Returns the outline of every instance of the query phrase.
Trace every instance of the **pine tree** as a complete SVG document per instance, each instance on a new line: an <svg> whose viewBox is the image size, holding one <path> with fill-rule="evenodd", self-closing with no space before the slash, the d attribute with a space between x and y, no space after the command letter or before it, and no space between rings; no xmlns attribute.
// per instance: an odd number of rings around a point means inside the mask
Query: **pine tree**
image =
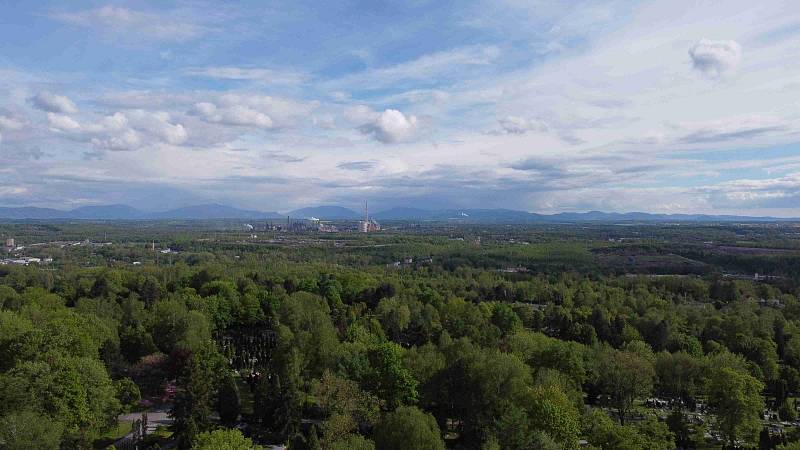
<svg viewBox="0 0 800 450"><path fill-rule="evenodd" d="M220 355L219 355L213 347L201 349L189 356L177 380L177 388L171 414L174 419L174 428L182 449L190 448L195 435L211 428L211 418L221 365Z"/></svg>
<svg viewBox="0 0 800 450"><path fill-rule="evenodd" d="M217 409L219 413L222 424L228 427L233 427L236 423L241 412L241 402L239 390L237 386L235 378L231 373L223 378L218 394L217 401Z"/></svg>

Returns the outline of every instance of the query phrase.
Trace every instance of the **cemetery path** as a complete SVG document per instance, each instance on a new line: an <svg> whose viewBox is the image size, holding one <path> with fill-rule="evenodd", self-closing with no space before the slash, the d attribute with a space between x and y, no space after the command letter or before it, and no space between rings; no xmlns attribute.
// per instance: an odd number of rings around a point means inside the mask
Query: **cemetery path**
<svg viewBox="0 0 800 450"><path fill-rule="evenodd" d="M145 433L149 435L155 431L158 426L168 426L172 424L173 420L169 415L169 408L159 408L141 412L129 413L118 416L118 420L123 421L128 421L133 422L142 419L142 413L147 412L147 425ZM131 440L133 437L134 431L119 439L115 445Z"/></svg>

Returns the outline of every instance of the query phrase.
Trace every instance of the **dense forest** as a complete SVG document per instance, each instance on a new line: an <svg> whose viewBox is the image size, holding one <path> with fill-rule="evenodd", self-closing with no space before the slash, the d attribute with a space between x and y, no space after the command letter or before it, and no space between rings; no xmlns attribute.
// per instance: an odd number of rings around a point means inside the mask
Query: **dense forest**
<svg viewBox="0 0 800 450"><path fill-rule="evenodd" d="M246 233L227 224L183 225L11 224L0 227L3 236L15 236L21 248L8 251L53 260L47 264L0 264L0 449L88 449L127 445L132 425L125 417L167 410L168 424L136 436L138 449L252 449L280 445L293 449L551 449L800 448L798 413L800 386L800 247L796 228L718 226L671 228L666 226L408 227L373 235Z"/></svg>

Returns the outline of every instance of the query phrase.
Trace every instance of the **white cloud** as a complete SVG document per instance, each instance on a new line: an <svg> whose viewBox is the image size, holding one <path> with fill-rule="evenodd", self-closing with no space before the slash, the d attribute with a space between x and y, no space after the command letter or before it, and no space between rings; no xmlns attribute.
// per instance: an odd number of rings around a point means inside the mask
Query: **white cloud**
<svg viewBox="0 0 800 450"><path fill-rule="evenodd" d="M173 60L158 69L146 62L122 69L118 62L88 77L78 72L44 74L38 79L11 78L0 71L0 113L24 121L24 132L4 132L4 150L29 138L34 142L48 127L57 130L45 144L49 156L39 161L26 157L29 174L46 165L63 174L104 174L103 189L121 180L174 180L185 191L261 203L266 196L288 203L358 199L378 193L399 199L412 189L434 202L420 200L419 207L460 201L466 206L499 206L556 210L658 208L687 212L708 211L719 205L748 209L782 197L793 215L800 215L791 186L769 188L763 194L752 187L719 184L697 194L690 187L735 178L779 178L800 170L800 159L780 161L775 156L800 137L800 113L795 99L800 95L800 63L790 58L797 40L790 26L800 20L800 11L774 1L763 4L734 0L735 7L721 8L711 3L658 0L635 4L596 2L613 13L598 16L588 1L540 8L539 2L507 0L520 8L480 5L477 17L499 15L489 26L473 29L469 37L458 42L448 17L434 17L441 36L415 22L398 24L379 38L362 28L332 37L320 28L321 46L282 60L315 78L311 84L295 72L267 69L278 59L254 53L248 61L265 66L232 66L245 60L225 53L253 35L223 36L198 46L161 45L130 57ZM73 19L73 23L116 31L138 39L147 27L130 10L110 8L106 12ZM60 93L80 92L80 113L51 108L53 116L29 113L30 97L44 87ZM369 58L337 64L338 56L327 49L351 47L355 39L367 41ZM154 21L184 21L186 16L149 10ZM76 161L72 152L77 143L100 160ZM735 81L704 83L696 74L722 78L737 71ZM380 143L404 142L375 161ZM105 77L101 91L87 90L85 82ZM110 59L124 58L130 49L119 45ZM212 90L199 90L196 81L214 81ZM58 188L41 196L37 198L64 198ZM702 36L723 37L732 41L698 41ZM392 50L408 42L419 43L398 53ZM536 52L547 47L560 49L557 54ZM278 187L260 179L282 179ZM265 138L262 128L279 130ZM6 96L14 87L25 95ZM467 45L486 41L498 47ZM210 187L213 179L228 180ZM288 45L276 36L275 45ZM297 96L280 98L266 93Z"/></svg>
<svg viewBox="0 0 800 450"><path fill-rule="evenodd" d="M96 137L90 139L90 143L97 148L115 151L128 151L135 150L141 147L143 143L139 133L131 129L125 129L119 133L106 136L107 137Z"/></svg>
<svg viewBox="0 0 800 450"><path fill-rule="evenodd" d="M226 66L212 66L214 67L194 68L186 70L187 75L217 79L243 81L252 81L271 84L278 84L293 85L302 83L306 77L303 74L289 71L281 71L263 68L249 68Z"/></svg>
<svg viewBox="0 0 800 450"><path fill-rule="evenodd" d="M445 51L427 54L413 60L385 67L371 69L350 75L334 81L333 85L342 85L351 86L357 89L361 89L367 86L379 87L410 80L430 80L439 77L456 77L461 76L462 72L471 68L489 66L500 56L500 50L493 46L467 46Z"/></svg>
<svg viewBox="0 0 800 450"><path fill-rule="evenodd" d="M157 39L183 41L198 37L206 31L204 27L193 23L180 21L175 19L179 14L159 14L137 11L123 7L107 5L100 8L74 12L69 12L53 15L57 19L75 25L87 27L97 27L109 32L122 34L135 33L136 39Z"/></svg>
<svg viewBox="0 0 800 450"><path fill-rule="evenodd" d="M708 195L719 205L730 208L758 208L795 209L800 199L800 173L794 172L782 177L772 177L765 179L741 179L724 182L716 185L703 187L694 190L697 194Z"/></svg>
<svg viewBox="0 0 800 450"><path fill-rule="evenodd" d="M68 116L51 112L48 112L47 115L48 122L51 128L57 131L67 132L71 132L79 130L81 126L77 121Z"/></svg>
<svg viewBox="0 0 800 450"><path fill-rule="evenodd" d="M693 68L705 74L719 76L735 70L739 63L741 58L741 47L736 41L730 40L710 40L704 38L693 45L689 50L689 55L692 61Z"/></svg>
<svg viewBox="0 0 800 450"><path fill-rule="evenodd" d="M240 93L227 93L220 95L207 95L205 100L196 102L192 105L188 113L201 118L206 122L224 125L265 129L290 127L303 123L308 123L308 117L320 104L314 101L308 102L291 99L254 94Z"/></svg>
<svg viewBox="0 0 800 450"><path fill-rule="evenodd" d="M528 119L517 116L507 116L498 120L503 132L511 134L523 134L531 131L542 132L546 132L549 128L547 124L537 119Z"/></svg>
<svg viewBox="0 0 800 450"><path fill-rule="evenodd" d="M367 105L360 104L346 107L343 111L343 117L347 120L355 124L361 124L375 120L378 116L377 112L373 110Z"/></svg>
<svg viewBox="0 0 800 450"><path fill-rule="evenodd" d="M270 116L274 120L287 122L298 119L304 119L314 110L319 106L319 102L313 101L307 102L293 99L247 93L243 94L237 93L219 95L216 103L218 107L231 107L241 105L252 109Z"/></svg>
<svg viewBox="0 0 800 450"><path fill-rule="evenodd" d="M28 188L17 186L0 186L0 196L15 196L24 194L28 192Z"/></svg>
<svg viewBox="0 0 800 450"><path fill-rule="evenodd" d="M68 97L43 91L31 98L33 105L38 109L52 113L73 114L77 112L77 108L73 102Z"/></svg>
<svg viewBox="0 0 800 450"><path fill-rule="evenodd" d="M691 123L682 123L677 126L683 134L678 138L678 142L694 144L718 144L722 142L736 141L740 140L747 141L757 138L763 139L784 134L792 130L789 123L777 117L762 115L752 114L748 115L722 118L709 121L703 121Z"/></svg>
<svg viewBox="0 0 800 450"><path fill-rule="evenodd" d="M387 143L391 143L408 140L413 137L417 130L418 126L418 121L416 116L410 115L405 115L400 111L393 109L386 109L372 122L362 125L359 129L365 134L370 135L380 142Z"/></svg>
<svg viewBox="0 0 800 450"><path fill-rule="evenodd" d="M188 133L182 124L174 124L170 122L171 118L168 113L161 111L152 112L143 110L135 110L128 113L133 127L149 134L164 142L174 145L180 145L187 141Z"/></svg>
<svg viewBox="0 0 800 450"><path fill-rule="evenodd" d="M111 130L121 130L125 129L128 125L128 119L122 112L118 112L110 116L105 117L103 120L103 124L106 129Z"/></svg>
<svg viewBox="0 0 800 450"><path fill-rule="evenodd" d="M227 107L219 108L213 103L205 102L201 102L194 105L193 112L199 115L209 122L238 126L244 126L268 129L273 127L273 121L268 115L243 105L235 105Z"/></svg>
<svg viewBox="0 0 800 450"><path fill-rule="evenodd" d="M135 150L147 144L165 143L173 145L180 145L186 142L188 134L182 124L171 123L171 118L168 113L161 111L132 110L125 113L119 112L97 119L86 119L83 124L73 118L63 114L51 113L47 114L49 126L54 131L69 133L70 139L80 142L87 142L102 150L123 151Z"/></svg>
<svg viewBox="0 0 800 450"><path fill-rule="evenodd" d="M0 115L0 129L4 130L13 131L19 130L24 127L24 123L20 120L16 118L9 116Z"/></svg>

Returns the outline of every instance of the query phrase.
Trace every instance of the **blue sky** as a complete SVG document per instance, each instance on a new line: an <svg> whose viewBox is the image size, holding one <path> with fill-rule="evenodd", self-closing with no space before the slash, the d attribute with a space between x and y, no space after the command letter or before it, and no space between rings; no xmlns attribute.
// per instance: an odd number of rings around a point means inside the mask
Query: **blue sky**
<svg viewBox="0 0 800 450"><path fill-rule="evenodd" d="M378 210L395 206L436 207L503 207L539 212L599 210L613 211L690 212L800 216L800 10L793 2L765 1L430 1L247 2L0 2L0 205L68 207L117 203L153 210L214 201L252 209L284 211L308 205L333 204L356 207L365 199Z"/></svg>

